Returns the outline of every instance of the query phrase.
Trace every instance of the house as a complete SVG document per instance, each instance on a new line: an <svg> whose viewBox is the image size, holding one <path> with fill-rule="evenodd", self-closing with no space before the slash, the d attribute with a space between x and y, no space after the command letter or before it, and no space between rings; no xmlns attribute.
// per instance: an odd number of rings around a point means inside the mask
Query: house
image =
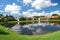
<svg viewBox="0 0 60 40"><path fill-rule="evenodd" d="M1 17L0 20L2 19Z"/></svg>
<svg viewBox="0 0 60 40"><path fill-rule="evenodd" d="M51 16L51 18L58 18L58 16Z"/></svg>
<svg viewBox="0 0 60 40"><path fill-rule="evenodd" d="M52 14L50 18L55 19L59 17L60 16L56 13L55 13L53 14Z"/></svg>
<svg viewBox="0 0 60 40"><path fill-rule="evenodd" d="M0 18L0 22L5 20L4 19L4 18Z"/></svg>

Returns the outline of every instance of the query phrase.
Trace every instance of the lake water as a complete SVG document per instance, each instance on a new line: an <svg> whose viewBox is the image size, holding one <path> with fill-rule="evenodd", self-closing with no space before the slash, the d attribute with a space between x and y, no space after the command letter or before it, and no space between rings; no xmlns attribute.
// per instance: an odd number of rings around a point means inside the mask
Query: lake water
<svg viewBox="0 0 60 40"><path fill-rule="evenodd" d="M60 25L57 23L28 23L30 24L27 23L23 25L19 24L13 24L15 25L10 24L10 26L8 25L9 28L13 31L20 34L27 35L36 35L45 34L53 32L60 30Z"/></svg>

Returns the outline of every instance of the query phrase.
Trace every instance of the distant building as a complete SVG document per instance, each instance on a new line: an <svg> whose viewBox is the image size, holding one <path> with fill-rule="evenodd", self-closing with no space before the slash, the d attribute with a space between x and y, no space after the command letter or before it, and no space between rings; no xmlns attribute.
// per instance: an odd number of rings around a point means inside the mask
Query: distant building
<svg viewBox="0 0 60 40"><path fill-rule="evenodd" d="M58 18L58 16L51 16L51 18Z"/></svg>
<svg viewBox="0 0 60 40"><path fill-rule="evenodd" d="M53 18L58 18L59 16L59 15L55 13L50 17Z"/></svg>
<svg viewBox="0 0 60 40"><path fill-rule="evenodd" d="M0 18L0 22L5 20L4 19L4 18Z"/></svg>
<svg viewBox="0 0 60 40"><path fill-rule="evenodd" d="M18 21L19 21L19 18L14 18Z"/></svg>
<svg viewBox="0 0 60 40"><path fill-rule="evenodd" d="M2 19L1 17L0 20Z"/></svg>

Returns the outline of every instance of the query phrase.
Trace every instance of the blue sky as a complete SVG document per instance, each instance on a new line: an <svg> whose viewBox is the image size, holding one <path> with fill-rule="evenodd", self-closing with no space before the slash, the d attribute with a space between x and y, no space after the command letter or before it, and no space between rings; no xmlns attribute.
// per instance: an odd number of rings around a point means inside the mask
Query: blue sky
<svg viewBox="0 0 60 40"><path fill-rule="evenodd" d="M27 15L33 16L37 16L38 13L39 16L42 15L54 13L60 13L60 0L0 0L0 14L4 14L5 16L5 14L12 15L13 13L13 16L29 16ZM9 5L11 6L8 6ZM12 10L11 11L11 9L12 9Z"/></svg>

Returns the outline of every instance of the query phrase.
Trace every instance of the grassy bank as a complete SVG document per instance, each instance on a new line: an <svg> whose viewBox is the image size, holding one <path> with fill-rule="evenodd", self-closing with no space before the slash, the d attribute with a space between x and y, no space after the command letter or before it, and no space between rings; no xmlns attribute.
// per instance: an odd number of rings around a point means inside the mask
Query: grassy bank
<svg viewBox="0 0 60 40"><path fill-rule="evenodd" d="M60 20L40 20L43 21L60 21Z"/></svg>
<svg viewBox="0 0 60 40"><path fill-rule="evenodd" d="M22 23L29 23L30 21L30 23L34 22L38 22L38 20L24 20L20 21L10 21L4 22L0 22L0 24L11 24L19 22ZM42 22L52 22L50 23L55 22L56 22L60 23L60 20L39 20Z"/></svg>
<svg viewBox="0 0 60 40"><path fill-rule="evenodd" d="M0 24L7 23L14 23L21 22L19 23L30 22L38 22L38 20L24 20L20 21L10 21L4 22L0 22Z"/></svg>
<svg viewBox="0 0 60 40"><path fill-rule="evenodd" d="M8 30L3 26L0 25L0 40L60 40L60 31L58 31L51 33L43 35L39 35L31 36L18 34L10 30Z"/></svg>

